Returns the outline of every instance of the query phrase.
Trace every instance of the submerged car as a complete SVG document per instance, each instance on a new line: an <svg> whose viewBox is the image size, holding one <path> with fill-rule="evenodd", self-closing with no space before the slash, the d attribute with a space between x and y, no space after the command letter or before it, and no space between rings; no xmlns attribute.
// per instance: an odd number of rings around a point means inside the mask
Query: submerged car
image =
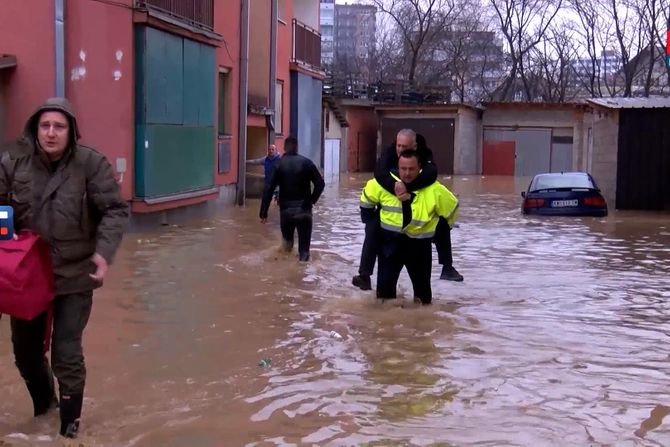
<svg viewBox="0 0 670 447"><path fill-rule="evenodd" d="M560 173L544 173L535 175L529 185L528 190L521 193L523 199L522 209L524 214L575 216L606 216L608 212L607 204L592 176L585 172L562 172Z"/></svg>

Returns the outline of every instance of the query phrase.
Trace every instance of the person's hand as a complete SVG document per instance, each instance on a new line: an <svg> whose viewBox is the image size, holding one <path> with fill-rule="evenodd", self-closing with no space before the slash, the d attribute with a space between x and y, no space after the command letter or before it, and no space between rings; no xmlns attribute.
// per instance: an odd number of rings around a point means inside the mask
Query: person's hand
<svg viewBox="0 0 670 447"><path fill-rule="evenodd" d="M410 193L404 192L406 193L401 194L397 196L398 199L403 202L411 199L411 197L412 197Z"/></svg>
<svg viewBox="0 0 670 447"><path fill-rule="evenodd" d="M95 273L88 275L93 279L98 282L102 283L107 272L108 268L108 264L104 257L97 253L96 253L91 257L91 261L96 265L96 269Z"/></svg>
<svg viewBox="0 0 670 447"><path fill-rule="evenodd" d="M261 224L265 224L267 222L267 218L262 218L260 219L261 223Z"/></svg>
<svg viewBox="0 0 670 447"><path fill-rule="evenodd" d="M16 241L17 239L18 241L18 234L15 232L14 234L13 232L12 239Z"/></svg>
<svg viewBox="0 0 670 447"><path fill-rule="evenodd" d="M394 186L394 191L396 196L400 199L400 195L408 193L405 184L402 182L396 182Z"/></svg>

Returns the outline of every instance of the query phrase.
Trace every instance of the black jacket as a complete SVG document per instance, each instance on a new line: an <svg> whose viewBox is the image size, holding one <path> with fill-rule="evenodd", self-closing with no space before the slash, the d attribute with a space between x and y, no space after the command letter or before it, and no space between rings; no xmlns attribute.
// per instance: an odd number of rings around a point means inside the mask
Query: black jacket
<svg viewBox="0 0 670 447"><path fill-rule="evenodd" d="M281 209L299 206L306 210L311 210L313 204L317 202L325 186L324 180L317 168L311 160L301 155L286 153L278 162L272 172L269 184L265 187L259 215L263 219L267 218L268 209L275 189L279 185L279 205Z"/></svg>
<svg viewBox="0 0 670 447"><path fill-rule="evenodd" d="M395 195L394 186L396 181L391 175L391 171L397 171L398 165L398 158L395 142L384 149L376 164L374 175L376 179L382 187L391 193ZM415 191L433 184L437 179L437 169L433 161L433 155L431 150L425 146L417 146L417 151L419 156L422 169L417 178L409 184L405 185L408 191Z"/></svg>

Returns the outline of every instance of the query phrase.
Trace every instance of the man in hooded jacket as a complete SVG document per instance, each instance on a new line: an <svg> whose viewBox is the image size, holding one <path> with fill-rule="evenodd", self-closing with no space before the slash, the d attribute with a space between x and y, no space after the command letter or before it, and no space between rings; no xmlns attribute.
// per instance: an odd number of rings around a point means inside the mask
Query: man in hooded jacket
<svg viewBox="0 0 670 447"><path fill-rule="evenodd" d="M80 136L75 116L69 102L63 98L51 98L41 105L27 121L22 137L3 151L0 157L0 204L14 207L14 224L16 232L26 229L37 232L50 245L55 288L51 353L51 367L44 354L43 341L48 326L46 312L30 321L11 318L11 331L15 362L32 398L35 416L41 415L58 405L54 389L53 374L58 380L60 400L60 435L72 438L77 436L82 407L86 374L81 337L91 312L93 290L101 286L106 273L120 244L129 213L128 204L122 199L111 165L103 155L88 147L78 144Z"/></svg>

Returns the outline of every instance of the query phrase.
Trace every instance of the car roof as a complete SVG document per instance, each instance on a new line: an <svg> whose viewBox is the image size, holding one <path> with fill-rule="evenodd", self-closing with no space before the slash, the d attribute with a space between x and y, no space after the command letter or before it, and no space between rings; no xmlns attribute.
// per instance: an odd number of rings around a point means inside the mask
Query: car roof
<svg viewBox="0 0 670 447"><path fill-rule="evenodd" d="M546 176L552 176L573 175L577 175L588 176L589 174L585 172L579 171L568 171L570 172L565 172L545 173L540 173L535 175L535 177Z"/></svg>

